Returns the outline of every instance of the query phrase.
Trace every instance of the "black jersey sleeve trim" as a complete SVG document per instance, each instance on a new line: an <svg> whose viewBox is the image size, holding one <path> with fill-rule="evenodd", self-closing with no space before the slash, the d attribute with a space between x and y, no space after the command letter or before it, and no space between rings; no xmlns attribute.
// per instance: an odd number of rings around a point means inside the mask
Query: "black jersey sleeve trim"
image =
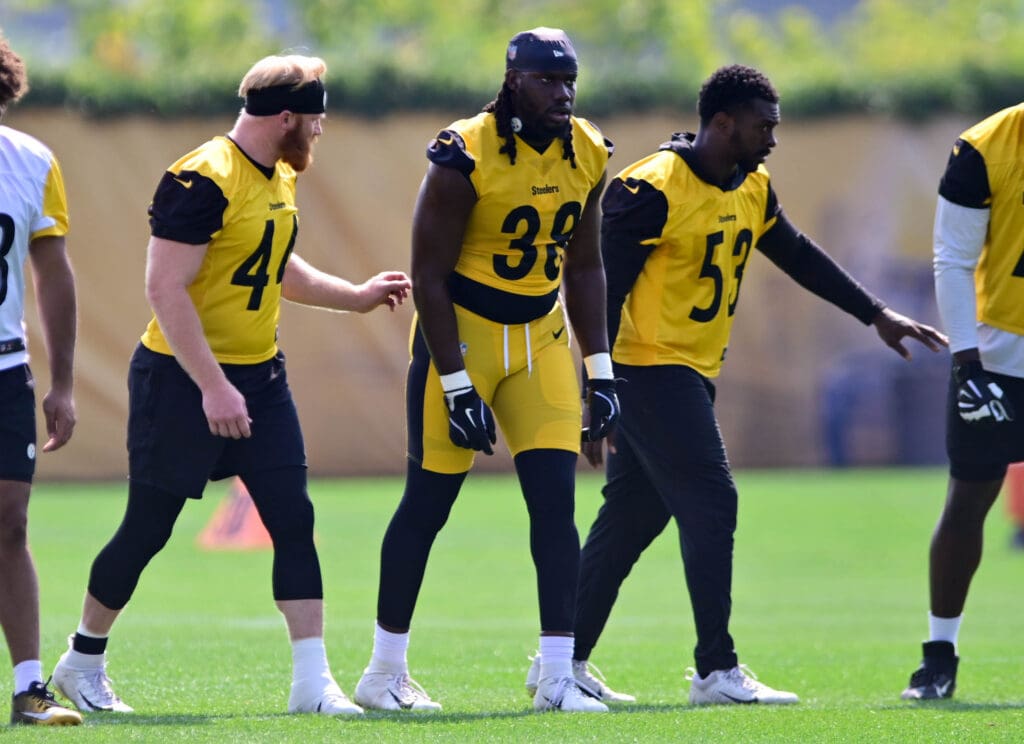
<svg viewBox="0 0 1024 744"><path fill-rule="evenodd" d="M757 246L767 257L801 286L857 318L866 325L870 324L885 304L871 294L835 261L809 238L797 230L780 208L775 224L762 236Z"/></svg>
<svg viewBox="0 0 1024 744"><path fill-rule="evenodd" d="M992 196L984 157L969 143L959 138L954 145L946 165L946 169L940 181L939 194L944 198L956 204L970 208L988 208Z"/></svg>
<svg viewBox="0 0 1024 744"><path fill-rule="evenodd" d="M468 178L475 168L475 160L466 150L465 142L461 135L453 130L442 130L428 145L426 152L428 160L441 167L454 168Z"/></svg>
<svg viewBox="0 0 1024 744"><path fill-rule="evenodd" d="M609 186L602 201L603 214L601 236L602 256L606 275L607 295L607 326L610 348L614 348L621 319L621 309L655 245L645 243L661 237L668 217L668 202L664 193L645 181L628 177L624 180L615 177Z"/></svg>
<svg viewBox="0 0 1024 744"><path fill-rule="evenodd" d="M223 214L229 203L220 188L213 180L195 171L184 170L178 173L165 172L157 188L148 211L151 233L155 237L196 245L208 243L214 234L223 227Z"/></svg>

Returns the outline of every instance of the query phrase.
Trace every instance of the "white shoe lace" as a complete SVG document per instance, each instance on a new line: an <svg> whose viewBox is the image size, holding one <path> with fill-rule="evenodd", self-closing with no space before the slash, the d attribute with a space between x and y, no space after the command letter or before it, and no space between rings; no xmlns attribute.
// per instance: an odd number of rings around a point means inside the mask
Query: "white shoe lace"
<svg viewBox="0 0 1024 744"><path fill-rule="evenodd" d="M745 664L741 664L727 672L727 677L743 688L754 692L755 694L761 691L770 689L758 681L757 675Z"/></svg>
<svg viewBox="0 0 1024 744"><path fill-rule="evenodd" d="M571 700L578 698L582 695L573 678L569 677L559 678L553 685L552 694L542 693L544 698L553 706L557 708L561 708L568 698Z"/></svg>
<svg viewBox="0 0 1024 744"><path fill-rule="evenodd" d="M89 698L95 697L97 703L104 705L112 705L121 701L113 691L111 681L105 671L105 667L101 666L95 670L85 670L80 673L82 678L89 686Z"/></svg>
<svg viewBox="0 0 1024 744"><path fill-rule="evenodd" d="M431 699L422 686L410 677L407 673L392 676L389 690L402 706L410 707L417 702L431 702Z"/></svg>
<svg viewBox="0 0 1024 744"><path fill-rule="evenodd" d="M581 676L586 683L592 685L599 690L603 690L607 686L605 683L605 677L598 667L587 661L573 661L573 671L578 680Z"/></svg>

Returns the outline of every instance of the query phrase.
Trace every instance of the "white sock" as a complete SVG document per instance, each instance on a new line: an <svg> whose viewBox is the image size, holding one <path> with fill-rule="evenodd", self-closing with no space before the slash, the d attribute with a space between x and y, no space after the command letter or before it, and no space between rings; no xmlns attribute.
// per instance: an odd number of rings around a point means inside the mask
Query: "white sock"
<svg viewBox="0 0 1024 744"><path fill-rule="evenodd" d="M929 641L948 641L954 645L954 650L956 650L959 631L963 616L962 614L956 617L950 618L946 618L938 617L929 612L928 618L929 630Z"/></svg>
<svg viewBox="0 0 1024 744"><path fill-rule="evenodd" d="M70 648L65 654L64 659L68 667L81 670L101 668L105 663L105 653L101 654L85 654Z"/></svg>
<svg viewBox="0 0 1024 744"><path fill-rule="evenodd" d="M334 682L328 663L323 639L318 636L292 641L293 675L293 687L306 686L318 690Z"/></svg>
<svg viewBox="0 0 1024 744"><path fill-rule="evenodd" d="M80 622L80 624L76 632L81 635L87 637L100 639L107 638L109 634L103 634L95 632L90 630L85 626L84 622Z"/></svg>
<svg viewBox="0 0 1024 744"><path fill-rule="evenodd" d="M395 633L385 630L375 623L373 651L367 671L400 674L408 671L407 654L410 635L408 631L404 633Z"/></svg>
<svg viewBox="0 0 1024 744"><path fill-rule="evenodd" d="M40 660L26 660L14 666L14 693L17 694L27 691L32 682L42 682L42 666Z"/></svg>
<svg viewBox="0 0 1024 744"><path fill-rule="evenodd" d="M572 677L572 669L571 664L574 647L574 638L569 636L541 635L539 641L541 660L540 679L551 677Z"/></svg>

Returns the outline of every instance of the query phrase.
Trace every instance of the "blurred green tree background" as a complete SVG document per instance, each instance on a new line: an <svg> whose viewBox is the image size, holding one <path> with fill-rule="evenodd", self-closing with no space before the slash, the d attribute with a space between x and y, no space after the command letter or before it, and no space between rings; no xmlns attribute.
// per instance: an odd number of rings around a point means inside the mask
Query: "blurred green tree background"
<svg viewBox="0 0 1024 744"><path fill-rule="evenodd" d="M514 32L540 25L565 28L581 55L580 109L590 115L629 111L692 109L700 82L717 66L731 62L751 63L768 73L782 93L786 115L819 116L855 111L876 111L917 118L941 112L987 112L1018 101L1024 80L1024 0L693 0L521 0L515 4L486 0L251 0L3 0L0 27L29 64L33 90L25 104L64 105L98 116L130 111L171 116L237 109L238 101L226 96L255 58L292 50L326 58L332 108L377 115L399 110L479 107L491 99L501 83L504 46Z"/></svg>

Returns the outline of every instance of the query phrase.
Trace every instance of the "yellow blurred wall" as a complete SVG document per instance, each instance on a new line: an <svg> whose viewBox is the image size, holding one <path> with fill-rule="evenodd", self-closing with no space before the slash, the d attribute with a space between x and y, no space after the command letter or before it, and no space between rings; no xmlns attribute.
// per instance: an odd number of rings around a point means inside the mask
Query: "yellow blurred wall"
<svg viewBox="0 0 1024 744"><path fill-rule="evenodd" d="M39 478L122 478L125 474L126 363L150 314L142 291L147 228L146 208L162 170L187 150L231 127L232 118L170 121L138 117L96 121L65 110L14 109L5 123L35 135L55 150L64 170L72 223L69 245L78 281L80 317L76 393L79 421L73 441L62 451L40 456ZM935 189L953 139L971 122L962 118L914 124L867 117L781 124L778 148L767 164L783 206L793 220L873 290L885 287L884 297L894 307L935 323L934 303L906 284L905 275L927 278ZM729 356L719 386L718 410L732 461L739 466L814 465L825 461L817 407L823 375L850 354L882 347L872 331L800 289L758 253L748 265ZM391 314L383 309L366 316L342 315L287 305L282 312L281 345L287 355L292 387L302 417L311 475L396 473L404 470L404 381L412 303ZM331 114L312 169L299 179L300 232L296 251L319 267L357 281L385 268L407 270L411 213L425 164L424 147L437 130L464 112L415 115L371 120ZM672 131L696 126L692 116L617 117L597 122L617 146L609 175L656 148ZM48 374L33 304L29 303L30 346L40 394L48 385ZM510 462L506 452L478 460L478 469L508 470ZM877 442L866 445L865 458L882 457Z"/></svg>

